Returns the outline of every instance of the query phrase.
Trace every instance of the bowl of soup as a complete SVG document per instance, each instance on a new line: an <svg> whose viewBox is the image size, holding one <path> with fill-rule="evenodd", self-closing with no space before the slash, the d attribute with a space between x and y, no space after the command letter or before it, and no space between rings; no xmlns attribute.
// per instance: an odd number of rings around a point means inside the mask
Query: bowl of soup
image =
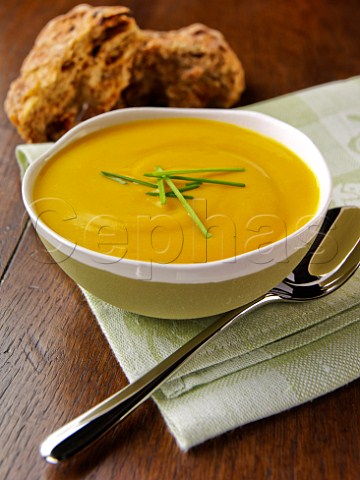
<svg viewBox="0 0 360 480"><path fill-rule="evenodd" d="M79 285L106 302L132 312L159 318L185 319L198 318L221 313L245 304L269 290L289 274L305 254L319 229L329 203L331 180L325 161L311 140L298 130L267 115L243 110L134 108L109 112L84 122L67 133L27 170L23 183L23 200L37 233L55 262Z"/></svg>

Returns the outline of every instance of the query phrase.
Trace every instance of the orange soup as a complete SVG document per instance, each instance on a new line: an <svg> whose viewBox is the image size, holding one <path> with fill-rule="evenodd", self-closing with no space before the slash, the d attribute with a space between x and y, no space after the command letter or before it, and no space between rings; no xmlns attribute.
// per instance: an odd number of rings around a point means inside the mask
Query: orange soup
<svg viewBox="0 0 360 480"><path fill-rule="evenodd" d="M104 254L122 258L162 263L191 263L230 259L237 255L268 245L290 234L306 223L316 212L319 199L319 191L315 175L297 155L276 141L250 130L226 123L200 119L174 118L132 122L98 131L72 143L49 160L37 178L33 193L37 214L56 233L76 244Z"/></svg>

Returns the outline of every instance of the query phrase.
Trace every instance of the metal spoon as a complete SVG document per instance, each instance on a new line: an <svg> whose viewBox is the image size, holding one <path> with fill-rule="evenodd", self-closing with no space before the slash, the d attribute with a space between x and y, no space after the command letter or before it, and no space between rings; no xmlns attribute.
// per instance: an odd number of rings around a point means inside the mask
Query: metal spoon
<svg viewBox="0 0 360 480"><path fill-rule="evenodd" d="M40 453L49 463L56 463L69 458L85 448L117 424L152 394L165 381L198 350L236 320L265 304L275 302L312 300L331 293L345 283L356 270L360 262L360 208L352 207L329 209L320 231L308 253L290 275L268 293L244 306L225 314L142 377L53 433L41 444Z"/></svg>

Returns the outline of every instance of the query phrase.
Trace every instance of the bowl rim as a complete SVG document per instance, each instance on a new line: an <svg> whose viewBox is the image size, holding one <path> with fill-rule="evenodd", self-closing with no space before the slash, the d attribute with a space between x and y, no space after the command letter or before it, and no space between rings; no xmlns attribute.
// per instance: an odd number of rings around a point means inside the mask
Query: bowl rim
<svg viewBox="0 0 360 480"><path fill-rule="evenodd" d="M289 241L297 240L299 249L305 243L311 241L320 227L330 201L332 182L328 167L321 153L314 143L302 132L289 124L263 113L242 109L196 109L180 108L136 107L111 111L89 119L73 127L27 168L22 182L22 196L25 207L38 234L53 245L54 241L59 245L55 248L66 255L74 255L74 259L84 264L122 276L141 280L162 281L169 283L207 283L228 280L254 273L270 266L274 262L254 262L256 256L261 256L270 252L272 256L278 257L276 261L287 261L283 254L287 248ZM299 153L295 152L310 168L318 181L320 196L317 211L301 228L270 245L229 258L200 263L158 263L121 258L97 252L71 242L55 232L38 217L32 205L32 187L37 175L48 161L58 152L75 141L94 132L113 126L140 120L163 118L183 118L185 117L212 120L239 125L258 132L261 123L260 133L278 141L291 150L293 149L273 136L274 131L294 137L299 140L299 145L311 150L321 175L317 174L313 167ZM242 124L243 120L251 125Z"/></svg>

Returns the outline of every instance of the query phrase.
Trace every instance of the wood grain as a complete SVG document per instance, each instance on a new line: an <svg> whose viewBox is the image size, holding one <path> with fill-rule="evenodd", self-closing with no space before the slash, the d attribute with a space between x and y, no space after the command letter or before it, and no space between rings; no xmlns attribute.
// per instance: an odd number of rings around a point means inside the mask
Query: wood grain
<svg viewBox="0 0 360 480"><path fill-rule="evenodd" d="M0 192L1 298L0 478L5 480L116 479L156 480L161 479L228 479L251 480L360 479L360 381L292 410L233 431L184 453L179 450L153 402L149 401L98 444L69 462L59 466L46 465L37 452L42 439L54 428L61 425L126 384L126 380L79 290L45 254L25 216L20 197L20 182L13 149L21 141L2 110L0 116ZM242 101L243 105L322 83L360 74L360 8L357 0L338 2L326 0L254 0L247 2L232 0L179 0L172 2L165 0L138 0L122 2L131 7L141 28L168 30L199 21L222 31L243 62L246 71L247 89ZM68 0L47 3L40 0L17 0L0 3L0 97L3 102L10 81L17 75L22 61L41 27L52 17L66 11L78 2Z"/></svg>

